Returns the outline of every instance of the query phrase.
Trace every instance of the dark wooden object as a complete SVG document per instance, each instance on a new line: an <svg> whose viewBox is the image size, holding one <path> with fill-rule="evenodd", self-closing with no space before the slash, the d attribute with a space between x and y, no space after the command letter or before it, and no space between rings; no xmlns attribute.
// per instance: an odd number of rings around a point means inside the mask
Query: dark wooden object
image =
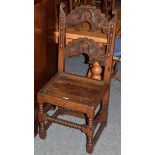
<svg viewBox="0 0 155 155"><path fill-rule="evenodd" d="M69 9L70 11L76 7L82 5L87 5L88 1L89 0L68 0L69 2Z"/></svg>
<svg viewBox="0 0 155 155"><path fill-rule="evenodd" d="M115 9L115 0L103 0L102 5L103 12L107 14L108 16L109 12L110 12Z"/></svg>
<svg viewBox="0 0 155 155"><path fill-rule="evenodd" d="M56 49L55 45L48 42L48 39L47 41L49 31L56 31L53 29L54 28L50 29L50 25L53 23L54 26L55 21L53 17L54 15L55 17L55 12L54 7L55 9L55 5L54 1L48 0L35 0L34 3L34 133L36 136L38 129L38 121L37 117L38 107L36 103L37 103L37 94L38 90L42 88L45 83L50 79L52 75L56 73L57 69L56 64Z"/></svg>
<svg viewBox="0 0 155 155"><path fill-rule="evenodd" d="M39 134L40 138L45 139L47 134L47 128L53 123L55 123L80 130L86 134L87 139L86 148L87 152L92 153L95 145L107 123L108 109L110 89L111 74L112 62L114 43L116 24L117 15L116 11L113 11L113 17L110 21L106 20L105 15L98 10L94 7L88 6L81 6L75 9L76 11L76 15L74 9L70 14L66 15L63 10L65 4L61 4L60 7L59 30L59 43L58 66L58 73L39 91L37 95L37 99L39 106L38 118L40 123L39 128ZM93 32L94 31L100 30L107 35L108 41L105 48L101 48L95 41L87 38L79 38L71 41L70 43L66 44L65 40L65 36L66 28L74 25L76 28L76 24L80 22L89 22L93 28ZM79 55L82 53L86 53L89 57L89 62L92 66L92 74L91 78L87 78L75 75L69 74L64 72L64 63L65 57L70 56L74 56ZM86 124L79 124L61 119L56 117L63 114L71 115L73 116L86 119ZM54 105L58 107L55 113L51 117L47 112L47 111L44 107L45 102L50 105ZM104 72L104 76L101 76L102 70L101 65L105 67ZM94 136L94 132L98 124L101 125ZM95 111L99 105L100 106L100 110L95 115ZM70 17L74 17L71 20ZM77 28L80 30L80 27Z"/></svg>
<svg viewBox="0 0 155 155"><path fill-rule="evenodd" d="M114 8L115 10L115 0L69 0L69 9L70 11L74 8L81 5L92 5L99 6L99 7L102 11L103 12L107 15L108 15L110 10L111 12Z"/></svg>

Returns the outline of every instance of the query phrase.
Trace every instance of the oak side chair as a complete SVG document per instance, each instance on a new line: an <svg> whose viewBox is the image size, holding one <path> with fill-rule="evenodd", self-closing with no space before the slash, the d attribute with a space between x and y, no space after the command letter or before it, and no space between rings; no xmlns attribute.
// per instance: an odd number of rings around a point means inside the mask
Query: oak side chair
<svg viewBox="0 0 155 155"><path fill-rule="evenodd" d="M93 6L81 6L74 9L76 10L72 10L70 14L66 15L63 9L65 6L62 2L60 5L59 30L59 40L58 63L58 73L39 91L37 95L37 99L39 107L38 115L39 125L39 135L41 139L45 139L47 135L47 129L52 123L56 123L62 125L72 128L78 129L85 133L87 140L86 145L86 149L88 153L92 153L95 145L99 138L104 128L107 125L108 109L110 90L111 73L115 34L117 14L116 10L113 11L113 18L109 21L106 19L104 14L102 14L100 10ZM91 39L86 38L82 38L74 39L66 45L65 38L66 28L82 24L83 22L87 22L91 24L92 31L100 30L106 34L108 39L106 47L102 47L98 45L98 43ZM64 65L65 57L78 56L84 53L89 56L89 63L92 64L92 76L89 78L83 77L64 72ZM58 118L59 115L63 115L65 114L85 119L87 123L79 124ZM48 103L49 105L53 105L57 107L54 114L51 116L43 106ZM104 66L104 76L101 76L102 68L101 66ZM95 130L98 125L100 126L95 135L94 134ZM97 106L100 110L96 113Z"/></svg>

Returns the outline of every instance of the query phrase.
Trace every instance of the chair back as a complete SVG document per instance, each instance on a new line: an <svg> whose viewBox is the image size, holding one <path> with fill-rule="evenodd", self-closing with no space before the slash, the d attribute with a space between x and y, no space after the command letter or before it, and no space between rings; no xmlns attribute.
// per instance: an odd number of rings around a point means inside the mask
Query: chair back
<svg viewBox="0 0 155 155"><path fill-rule="evenodd" d="M110 81L110 77L112 64L112 61L114 46L115 31L116 27L117 13L115 9L113 12L113 16L111 20L106 19L105 14L101 13L101 10L97 9L96 8L95 6L91 6L87 5L87 6L82 5L82 6L76 8L69 13L71 14L66 15L63 9L66 6L62 3L60 6L59 28L59 42L58 67L58 71L60 72L64 72L64 63L65 57L72 56L77 56L83 53L87 54L89 57L89 64L92 64L97 61L100 65L105 67L104 72L104 78L103 78L109 85ZM98 43L91 39L86 38L82 38L74 39L66 45L66 29L71 27L75 27L76 30L79 31L81 30L81 27L84 22L88 22L89 23L91 27L91 31L95 32L96 31L101 31L101 33L104 33L107 37L107 44L102 47Z"/></svg>

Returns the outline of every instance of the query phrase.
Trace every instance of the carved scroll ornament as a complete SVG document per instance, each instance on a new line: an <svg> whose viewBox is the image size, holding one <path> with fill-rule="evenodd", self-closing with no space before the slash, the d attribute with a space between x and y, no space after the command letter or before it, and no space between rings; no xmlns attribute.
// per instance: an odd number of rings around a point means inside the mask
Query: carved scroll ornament
<svg viewBox="0 0 155 155"><path fill-rule="evenodd" d="M108 33L108 29L109 23L105 16L105 14L101 13L101 11L100 9L96 9L96 8L94 5L93 7L88 5L87 6L81 5L83 6L77 7L73 10L66 16L66 19L65 23L66 27L75 26L76 31L77 30L81 30L81 25L82 27L83 22L87 22L89 23L91 27L91 31L94 31L101 30L105 33L107 34Z"/></svg>
<svg viewBox="0 0 155 155"><path fill-rule="evenodd" d="M75 39L68 43L66 47L64 49L64 56L68 57L69 56L78 56L83 53L87 54L89 57L89 63L91 63L91 64L96 61L98 61L101 65L105 65L104 64L105 48L104 47L100 47L95 41L94 43L94 40L86 38L78 38L80 39Z"/></svg>

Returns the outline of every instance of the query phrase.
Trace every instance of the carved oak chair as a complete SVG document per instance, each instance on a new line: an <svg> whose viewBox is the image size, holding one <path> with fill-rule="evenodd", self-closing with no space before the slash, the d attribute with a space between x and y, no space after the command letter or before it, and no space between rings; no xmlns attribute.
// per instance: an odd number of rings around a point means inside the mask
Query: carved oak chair
<svg viewBox="0 0 155 155"><path fill-rule="evenodd" d="M95 145L99 138L104 128L107 125L108 109L110 90L111 73L115 34L117 13L113 10L113 17L109 22L105 17L105 15L101 13L101 11L91 6L81 6L74 9L76 10L72 10L70 14L66 15L63 9L65 7L64 4L60 4L59 31L59 42L58 65L58 73L39 91L37 95L37 99L39 107L38 117L39 123L39 134L40 138L45 139L47 134L47 128L53 123L55 123L80 130L86 134L87 140L86 145L86 149L88 153L92 153ZM91 39L85 38L80 38L74 39L70 42L66 44L66 36L65 38L66 28L71 27L84 22L89 22L94 30L100 30L107 35L108 41L106 47L101 47L98 43ZM83 53L87 54L89 57L89 63L92 64L92 76L88 78L66 73L64 69L64 65L65 57L77 56ZM65 114L85 119L87 123L83 124L79 124L58 118L59 115L63 115ZM55 113L51 116L44 107L46 103L57 106ZM101 66L104 66L104 76L101 76L102 68ZM100 126L95 135L94 136L95 130L98 125ZM70 16L74 16L74 20L71 20ZM98 107L100 110L96 111Z"/></svg>

